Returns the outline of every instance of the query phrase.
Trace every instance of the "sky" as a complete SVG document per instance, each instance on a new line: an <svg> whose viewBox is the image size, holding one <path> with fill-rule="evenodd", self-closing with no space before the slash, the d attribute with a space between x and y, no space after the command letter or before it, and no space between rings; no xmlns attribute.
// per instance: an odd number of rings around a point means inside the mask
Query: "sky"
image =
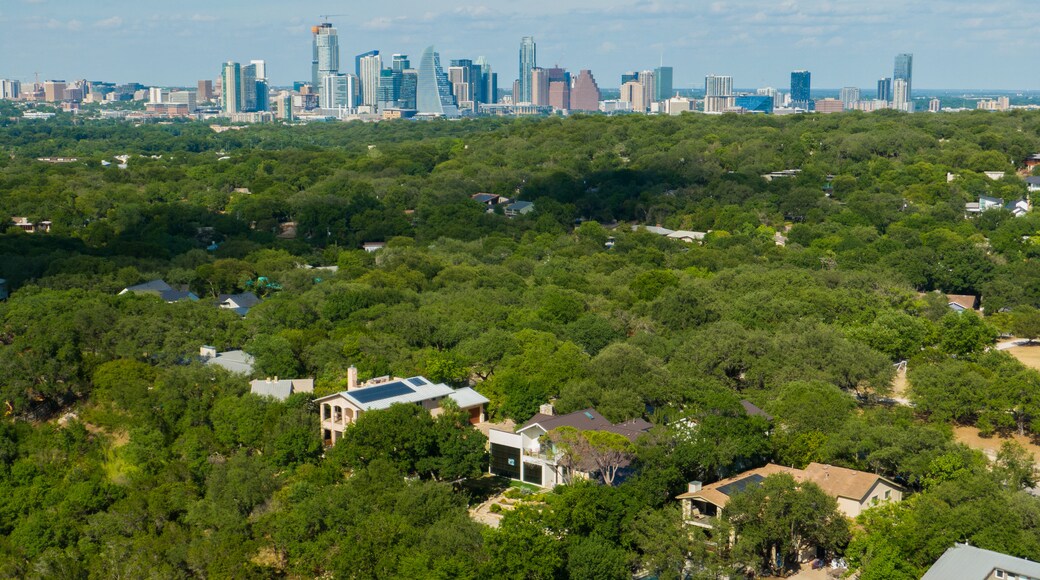
<svg viewBox="0 0 1040 580"><path fill-rule="evenodd" d="M31 81L37 71L42 79L89 79L163 86L190 86L200 79L218 77L221 62L266 59L272 85L283 85L310 78L311 28L326 13L339 31L342 69L353 68L353 55L370 50L411 55L415 67L425 46L435 45L445 67L450 59L486 57L499 76L500 88L509 89L517 75L519 38L535 36L539 66L559 65L573 71L590 68L601 87L618 87L621 72L654 68L662 63L674 67L675 87L701 87L706 74L732 75L736 88L789 87L791 70L810 70L813 88L874 87L879 76L891 76L896 53L914 53L914 88L1040 90L1040 76L1032 65L1040 45L1033 23L1040 17L1040 3L1035 0L722 0L558 0L488 1L388 0L365 2L295 0L0 0L0 77Z"/></svg>

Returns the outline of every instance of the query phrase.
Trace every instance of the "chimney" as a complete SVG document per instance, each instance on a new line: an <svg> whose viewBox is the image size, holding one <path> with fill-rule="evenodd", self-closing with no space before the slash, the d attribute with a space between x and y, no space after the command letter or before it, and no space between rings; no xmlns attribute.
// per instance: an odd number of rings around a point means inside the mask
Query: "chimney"
<svg viewBox="0 0 1040 580"><path fill-rule="evenodd" d="M215 358L217 354L216 348L208 345L204 345L200 347L200 357L204 359Z"/></svg>
<svg viewBox="0 0 1040 580"><path fill-rule="evenodd" d="M688 484L688 493L694 493L699 491L702 489L703 485L701 481L690 481Z"/></svg>
<svg viewBox="0 0 1040 580"><path fill-rule="evenodd" d="M550 416L554 415L554 407L552 403L546 403L539 406L539 413Z"/></svg>
<svg viewBox="0 0 1040 580"><path fill-rule="evenodd" d="M351 391L358 388L358 375L356 366L352 365L348 368L347 375L347 391Z"/></svg>

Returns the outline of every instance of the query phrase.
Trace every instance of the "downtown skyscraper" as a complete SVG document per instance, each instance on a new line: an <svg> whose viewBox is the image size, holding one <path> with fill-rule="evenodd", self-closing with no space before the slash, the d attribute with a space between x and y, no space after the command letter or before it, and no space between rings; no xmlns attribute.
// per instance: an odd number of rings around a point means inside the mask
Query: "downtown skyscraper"
<svg viewBox="0 0 1040 580"><path fill-rule="evenodd" d="M804 70L798 70L791 73L790 93L793 107L807 111L812 110L811 89L811 72Z"/></svg>
<svg viewBox="0 0 1040 580"><path fill-rule="evenodd" d="M515 103L519 102L528 103L532 102L532 85L531 70L537 67L536 45L533 37L523 37L521 43L519 51L519 84L520 94L512 96Z"/></svg>
<svg viewBox="0 0 1040 580"><path fill-rule="evenodd" d="M418 83L416 97L418 113L423 114L448 117L458 117L459 113L454 101L450 84L447 76L441 67L439 55L431 45L423 52L418 73Z"/></svg>
<svg viewBox="0 0 1040 580"><path fill-rule="evenodd" d="M895 108L906 110L910 107L906 104L912 102L912 82L913 54L907 53L900 53L895 58L893 77L892 99ZM905 92L900 93L899 98L896 98L896 81L904 81L905 85Z"/></svg>
<svg viewBox="0 0 1040 580"><path fill-rule="evenodd" d="M339 73L340 64L339 59L340 55L337 30L328 22L312 27L312 85L316 91L322 86L322 76Z"/></svg>

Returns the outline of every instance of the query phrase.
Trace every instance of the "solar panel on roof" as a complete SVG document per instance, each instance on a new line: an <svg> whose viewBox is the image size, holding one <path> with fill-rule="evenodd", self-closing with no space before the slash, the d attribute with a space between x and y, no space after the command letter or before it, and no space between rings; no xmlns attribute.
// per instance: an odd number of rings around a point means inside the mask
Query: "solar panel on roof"
<svg viewBox="0 0 1040 580"><path fill-rule="evenodd" d="M389 398L410 394L415 392L413 388L400 381L396 381L386 384L364 388L349 392L354 399L363 404L367 404Z"/></svg>
<svg viewBox="0 0 1040 580"><path fill-rule="evenodd" d="M405 380L409 383L414 386L422 386L428 383L422 378L420 377L413 377Z"/></svg>
<svg viewBox="0 0 1040 580"><path fill-rule="evenodd" d="M594 417L590 412L586 411L585 410L584 414L587 418L591 420L595 418Z"/></svg>
<svg viewBox="0 0 1040 580"><path fill-rule="evenodd" d="M728 496L741 492L750 486L758 486L765 478L758 474L754 474L718 488L718 491Z"/></svg>

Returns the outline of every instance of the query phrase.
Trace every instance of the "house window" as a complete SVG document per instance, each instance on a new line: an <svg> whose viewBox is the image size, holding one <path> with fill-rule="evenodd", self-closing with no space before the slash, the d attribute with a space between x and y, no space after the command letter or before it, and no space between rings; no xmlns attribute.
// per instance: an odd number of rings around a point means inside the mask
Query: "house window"
<svg viewBox="0 0 1040 580"><path fill-rule="evenodd" d="M323 405L323 419L327 419L326 420L331 418L331 406L330 404L327 404Z"/></svg>
<svg viewBox="0 0 1040 580"><path fill-rule="evenodd" d="M876 504L878 501L878 496L874 495L876 496L871 497L871 502L872 504Z"/></svg>
<svg viewBox="0 0 1040 580"><path fill-rule="evenodd" d="M1005 578L1005 572L1002 570L998 569L996 570L995 571L995 577L999 579Z"/></svg>
<svg viewBox="0 0 1040 580"><path fill-rule="evenodd" d="M891 495L891 491L890 490L886 490L884 496L886 500L890 499Z"/></svg>

